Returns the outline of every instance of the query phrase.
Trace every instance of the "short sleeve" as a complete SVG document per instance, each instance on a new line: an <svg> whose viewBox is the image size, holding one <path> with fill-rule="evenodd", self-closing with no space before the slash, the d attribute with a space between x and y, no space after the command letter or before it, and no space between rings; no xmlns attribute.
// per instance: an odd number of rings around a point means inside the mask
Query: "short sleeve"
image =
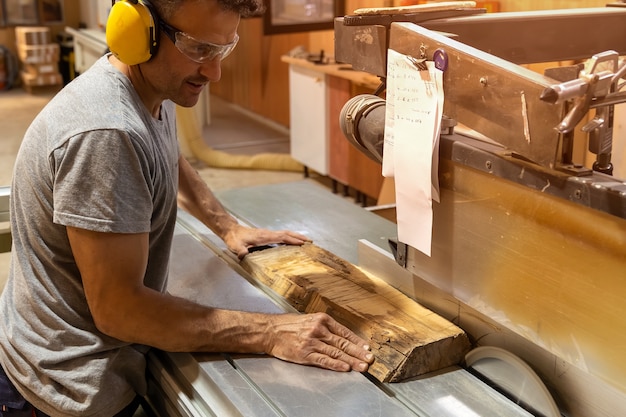
<svg viewBox="0 0 626 417"><path fill-rule="evenodd" d="M125 132L114 130L94 130L82 134L67 141L50 156L53 173L54 223L101 232L128 233L136 233L149 232L152 212L152 188L147 152Z"/></svg>

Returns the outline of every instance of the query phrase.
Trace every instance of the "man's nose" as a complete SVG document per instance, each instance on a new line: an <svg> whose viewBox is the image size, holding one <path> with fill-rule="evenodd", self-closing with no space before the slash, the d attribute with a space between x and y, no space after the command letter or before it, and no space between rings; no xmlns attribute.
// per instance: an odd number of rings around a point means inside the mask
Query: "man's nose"
<svg viewBox="0 0 626 417"><path fill-rule="evenodd" d="M216 82L220 80L221 76L221 60L218 56L217 58L205 62L201 64L200 69L200 73L205 77L211 82Z"/></svg>

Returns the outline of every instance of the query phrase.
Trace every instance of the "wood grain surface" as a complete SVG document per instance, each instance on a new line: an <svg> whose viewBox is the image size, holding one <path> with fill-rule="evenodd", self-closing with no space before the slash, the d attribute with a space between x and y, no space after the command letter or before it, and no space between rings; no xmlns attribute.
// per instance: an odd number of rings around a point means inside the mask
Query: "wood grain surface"
<svg viewBox="0 0 626 417"><path fill-rule="evenodd" d="M449 1L447 2L443 2L423 4L403 6L379 7L362 8L354 10L354 15L370 15L393 14L416 13L449 10L453 10L461 8L469 8L476 7L476 1Z"/></svg>
<svg viewBox="0 0 626 417"><path fill-rule="evenodd" d="M249 254L242 260L242 266L257 279L285 298L289 303L302 313L325 312L369 342L376 359L368 372L382 382L395 382L444 368L461 362L470 347L467 335L452 323L422 306L399 291L377 278L369 276L348 262L313 244L306 244L302 246L280 246Z"/></svg>

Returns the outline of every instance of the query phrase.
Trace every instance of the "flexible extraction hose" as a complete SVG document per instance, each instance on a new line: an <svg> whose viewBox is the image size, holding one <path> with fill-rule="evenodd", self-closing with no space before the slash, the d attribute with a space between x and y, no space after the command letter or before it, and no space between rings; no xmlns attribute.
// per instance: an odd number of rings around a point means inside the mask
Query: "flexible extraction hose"
<svg viewBox="0 0 626 417"><path fill-rule="evenodd" d="M191 155L211 167L216 168L251 169L283 171L303 171L305 167L290 156L291 155L275 153L263 153L252 155L236 155L213 149L205 143L202 134L194 109L177 106L176 111L179 140L184 154L186 149Z"/></svg>
<svg viewBox="0 0 626 417"><path fill-rule="evenodd" d="M340 114L339 119L340 126L343 133L350 143L375 162L382 163L383 153L386 101L379 97L369 94L361 94L350 99L343 107Z"/></svg>

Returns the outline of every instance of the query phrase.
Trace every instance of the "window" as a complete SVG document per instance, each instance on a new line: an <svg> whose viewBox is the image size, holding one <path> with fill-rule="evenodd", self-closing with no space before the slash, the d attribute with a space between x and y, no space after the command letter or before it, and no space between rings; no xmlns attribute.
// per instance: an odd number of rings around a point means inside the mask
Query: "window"
<svg viewBox="0 0 626 417"><path fill-rule="evenodd" d="M0 0L0 26L38 25L42 24L63 23L63 0Z"/></svg>
<svg viewBox="0 0 626 417"><path fill-rule="evenodd" d="M333 29L335 16L344 16L344 0L266 0L266 11L264 15L264 34L270 34L285 33Z"/></svg>

